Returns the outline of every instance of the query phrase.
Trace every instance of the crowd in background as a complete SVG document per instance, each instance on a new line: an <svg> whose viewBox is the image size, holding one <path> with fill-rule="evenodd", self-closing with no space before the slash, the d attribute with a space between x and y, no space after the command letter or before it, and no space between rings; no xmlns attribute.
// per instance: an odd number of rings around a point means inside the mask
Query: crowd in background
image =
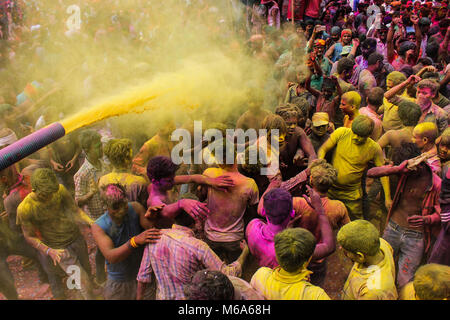
<svg viewBox="0 0 450 320"><path fill-rule="evenodd" d="M225 139L195 146L192 150L213 160L209 165L176 165L171 158L171 131L184 125L171 118L163 125L149 128L147 135L124 129L113 121L102 121L75 131L10 167L0 171L0 291L8 300L20 297L7 261L10 256L22 256L22 266L38 270L40 283L48 283L53 299L68 299L66 284L72 265L80 269L80 299L232 299L325 300L329 299L440 300L450 298L450 133L450 23L448 1L382 1L258 0L224 1L224 6L215 6L206 0L179 1L179 10L189 10L207 21L217 42L226 44L232 34L239 40L223 50L240 47L259 64L271 67L263 88L249 87L246 108L238 108L219 123L213 116L206 122L224 133ZM101 0L82 2L82 29L67 28L66 0L57 1L62 9L45 10L44 0L0 0L0 149L63 117L73 108L106 89L102 77L119 84L152 70L151 62L122 76L106 69L112 62L124 68L138 52L144 62L157 41L165 41L154 29L145 28L158 3L136 0L132 9L120 10L119 1ZM90 43L102 54L94 68L86 63L77 77L63 76L58 68L51 69L52 61L66 61L69 69L72 57L65 49L65 41ZM226 129L266 129L267 135L247 142L243 154L227 145ZM231 153L235 159L248 160L252 151L265 152L268 162L280 163L276 170L261 175L262 163L221 163L216 150ZM279 149L276 153L269 148L276 129ZM40 64L50 65L47 75L36 72ZM133 49L133 56L119 50L120 46ZM67 89L80 92L79 96L69 95Z"/></svg>

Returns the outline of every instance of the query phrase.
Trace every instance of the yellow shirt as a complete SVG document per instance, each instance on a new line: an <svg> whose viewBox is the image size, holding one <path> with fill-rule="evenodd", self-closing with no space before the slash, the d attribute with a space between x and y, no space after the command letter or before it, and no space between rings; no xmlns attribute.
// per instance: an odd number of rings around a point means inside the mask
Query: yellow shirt
<svg viewBox="0 0 450 320"><path fill-rule="evenodd" d="M380 238L380 249L384 255L384 259L376 265L365 267L359 263L355 263L344 285L342 296L342 300L397 300L398 296L395 281L395 265L393 257L393 248L384 239Z"/></svg>
<svg viewBox="0 0 450 320"><path fill-rule="evenodd" d="M413 282L411 281L402 288L399 293L399 300L418 300L416 299L415 290L413 284Z"/></svg>
<svg viewBox="0 0 450 320"><path fill-rule="evenodd" d="M308 270L304 270L298 273L290 273L279 267L272 269L266 267L262 267L253 275L250 284L268 300L331 300L324 290L321 288L313 285L308 281L308 277L312 272Z"/></svg>
<svg viewBox="0 0 450 320"><path fill-rule="evenodd" d="M353 133L351 129L342 127L336 130L331 134L329 139L336 145L332 158L332 164L336 169L338 174L336 183L330 188L329 193L330 198L337 199L356 200L362 198L362 192L361 181L364 170L367 168L368 162L375 159L378 153L381 153L381 147L369 137L364 144L358 145L352 141Z"/></svg>
<svg viewBox="0 0 450 320"><path fill-rule="evenodd" d="M378 111L383 113L383 119L382 123L384 131L386 132L389 130L397 130L403 128L404 126L398 114L398 106L390 102L385 98L383 98L383 104ZM409 100L414 102L414 99L408 96L406 90L401 96L401 97Z"/></svg>

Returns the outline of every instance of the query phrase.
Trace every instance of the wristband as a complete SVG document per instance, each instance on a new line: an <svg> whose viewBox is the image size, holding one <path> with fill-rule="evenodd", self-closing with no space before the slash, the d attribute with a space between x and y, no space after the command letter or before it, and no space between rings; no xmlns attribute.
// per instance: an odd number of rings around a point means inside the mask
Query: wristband
<svg viewBox="0 0 450 320"><path fill-rule="evenodd" d="M137 248L138 246L135 241L135 237L133 237L130 239L130 243L133 248Z"/></svg>

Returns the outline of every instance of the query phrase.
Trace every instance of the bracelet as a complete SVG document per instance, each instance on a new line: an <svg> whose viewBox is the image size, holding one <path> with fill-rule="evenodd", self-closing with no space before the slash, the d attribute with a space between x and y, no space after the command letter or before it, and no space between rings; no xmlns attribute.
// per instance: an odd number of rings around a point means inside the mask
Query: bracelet
<svg viewBox="0 0 450 320"><path fill-rule="evenodd" d="M135 237L133 237L130 239L130 243L133 248L137 248L138 246L135 241Z"/></svg>
<svg viewBox="0 0 450 320"><path fill-rule="evenodd" d="M48 256L48 252L49 252L51 248L49 246L46 251L46 255Z"/></svg>

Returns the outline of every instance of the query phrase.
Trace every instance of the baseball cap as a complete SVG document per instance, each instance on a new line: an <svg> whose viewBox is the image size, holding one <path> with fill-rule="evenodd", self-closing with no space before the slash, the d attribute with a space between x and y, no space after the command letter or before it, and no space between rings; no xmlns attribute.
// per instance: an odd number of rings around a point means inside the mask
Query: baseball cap
<svg viewBox="0 0 450 320"><path fill-rule="evenodd" d="M329 122L329 118L328 113L324 112L317 112L313 114L312 119L313 126L316 127L328 124Z"/></svg>
<svg viewBox="0 0 450 320"><path fill-rule="evenodd" d="M341 53L339 54L342 56L349 54L351 52L352 46L350 45L346 46L345 45L342 49Z"/></svg>

